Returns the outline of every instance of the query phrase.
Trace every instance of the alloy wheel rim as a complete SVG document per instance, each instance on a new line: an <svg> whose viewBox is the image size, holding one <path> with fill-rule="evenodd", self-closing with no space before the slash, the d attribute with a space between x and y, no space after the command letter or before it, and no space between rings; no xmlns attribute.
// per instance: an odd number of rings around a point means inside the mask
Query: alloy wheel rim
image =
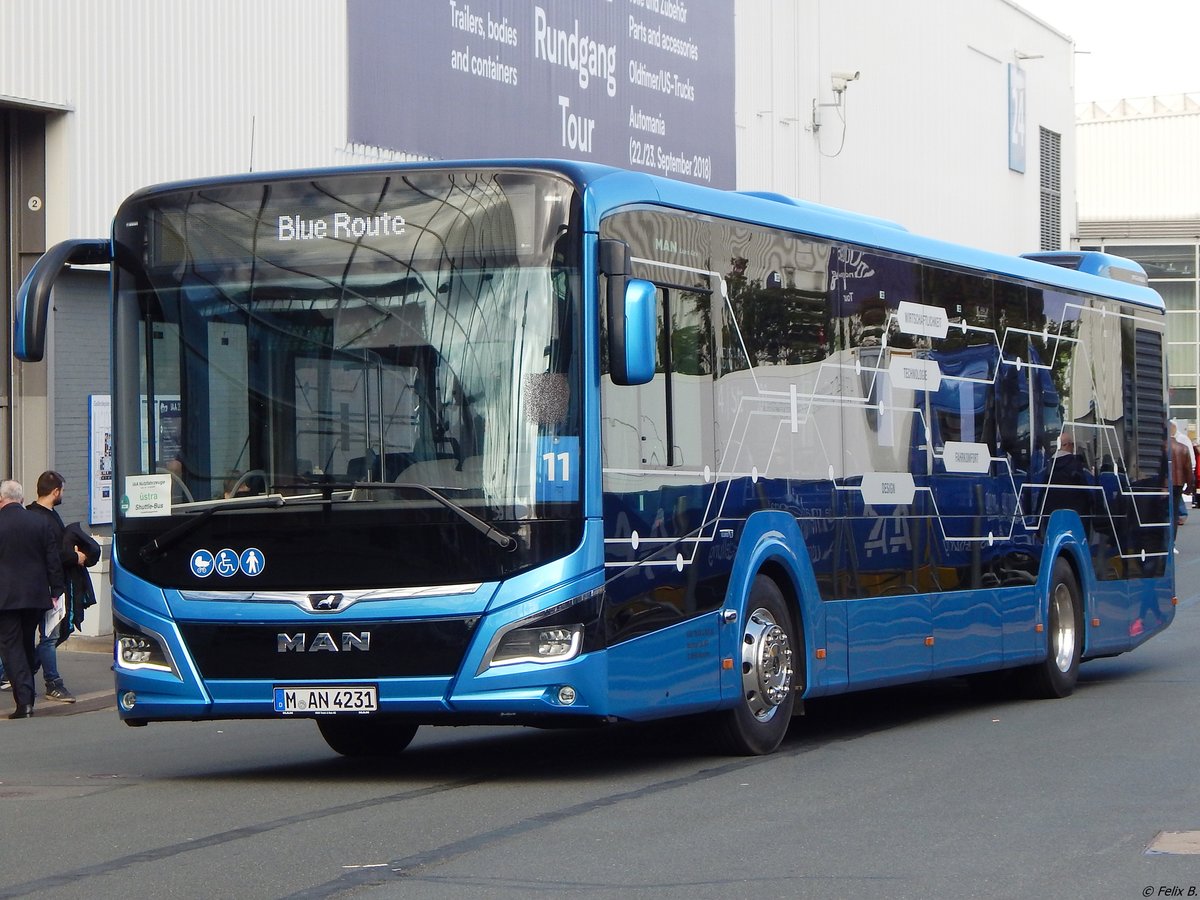
<svg viewBox="0 0 1200 900"><path fill-rule="evenodd" d="M752 715L761 722L770 720L791 691L794 674L792 663L793 653L788 635L768 610L760 608L750 615L743 637L742 656L742 681L745 700Z"/></svg>
<svg viewBox="0 0 1200 900"><path fill-rule="evenodd" d="M1060 672L1065 673L1069 671L1074 660L1075 636L1075 625L1071 593L1067 585L1061 583L1056 586L1053 597L1054 613L1052 621L1054 628L1053 633L1055 664Z"/></svg>

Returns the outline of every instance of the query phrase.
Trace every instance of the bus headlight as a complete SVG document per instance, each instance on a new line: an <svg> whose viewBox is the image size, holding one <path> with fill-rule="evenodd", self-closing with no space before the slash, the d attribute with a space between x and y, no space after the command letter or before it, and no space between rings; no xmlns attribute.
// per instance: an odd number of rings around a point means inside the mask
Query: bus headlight
<svg viewBox="0 0 1200 900"><path fill-rule="evenodd" d="M163 642L161 636L139 628L119 619L114 619L115 662L118 667L127 670L147 670L166 672L179 676L170 655Z"/></svg>
<svg viewBox="0 0 1200 900"><path fill-rule="evenodd" d="M491 667L527 663L543 664L567 662L584 653L603 648L602 610L604 599L604 588L597 588L558 604L537 614L512 623L496 634L478 669L479 674Z"/></svg>
<svg viewBox="0 0 1200 900"><path fill-rule="evenodd" d="M497 666L527 662L536 663L554 663L567 661L578 655L582 645L583 625L576 625L526 628L519 628L508 632L501 639L492 656L492 665Z"/></svg>

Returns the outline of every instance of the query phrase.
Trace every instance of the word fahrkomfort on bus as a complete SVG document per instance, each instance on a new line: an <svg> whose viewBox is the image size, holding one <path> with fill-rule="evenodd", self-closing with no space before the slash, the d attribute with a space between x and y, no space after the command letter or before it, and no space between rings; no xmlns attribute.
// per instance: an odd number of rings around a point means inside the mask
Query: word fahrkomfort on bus
<svg viewBox="0 0 1200 900"><path fill-rule="evenodd" d="M350 756L400 752L422 724L592 725L687 715L736 754L773 752L806 699L954 675L997 682L1039 697L1063 697L1075 688L1081 661L1131 651L1174 619L1163 303L1135 262L1087 251L1014 258L920 237L891 222L772 195L729 192L586 163L522 160L386 165L201 179L140 190L119 207L109 239L68 241L48 251L21 286L14 340L19 360L42 359L52 283L66 265L110 264L115 498L112 579L117 709L125 723L310 716L333 751Z"/></svg>

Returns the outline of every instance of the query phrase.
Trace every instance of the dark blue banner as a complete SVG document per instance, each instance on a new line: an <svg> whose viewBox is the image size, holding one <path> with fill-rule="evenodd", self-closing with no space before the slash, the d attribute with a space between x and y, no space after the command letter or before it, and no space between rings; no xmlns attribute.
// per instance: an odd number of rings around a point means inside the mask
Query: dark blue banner
<svg viewBox="0 0 1200 900"><path fill-rule="evenodd" d="M722 0L468 0L430 0L421 4L388 0L352 0L348 3L349 141L435 158L551 157L576 159L650 171L678 179L725 188L735 187L733 3Z"/></svg>

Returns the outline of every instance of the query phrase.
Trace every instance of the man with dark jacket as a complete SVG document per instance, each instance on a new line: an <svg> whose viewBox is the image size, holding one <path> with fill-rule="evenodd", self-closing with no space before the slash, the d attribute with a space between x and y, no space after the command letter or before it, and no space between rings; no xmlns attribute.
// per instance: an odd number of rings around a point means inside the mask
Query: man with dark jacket
<svg viewBox="0 0 1200 900"><path fill-rule="evenodd" d="M36 513L49 525L59 542L61 563L67 592L62 620L47 631L44 623L39 627L40 639L35 652L34 675L40 667L43 673L46 698L67 703L76 703L76 698L66 687L57 667L57 648L82 624L85 609L96 601L86 567L94 566L100 559L100 546L77 522L66 528L57 510L63 499L65 480L60 473L49 470L40 475L37 483L38 499L25 508ZM0 691L9 688L6 675L0 665Z"/></svg>
<svg viewBox="0 0 1200 900"><path fill-rule="evenodd" d="M52 607L52 598L66 592L60 557L61 541L45 520L23 507L24 494L20 483L11 480L0 483L0 658L11 681L16 709L9 719L32 717L35 696L33 673L35 652L34 637L46 611Z"/></svg>
<svg viewBox="0 0 1200 900"><path fill-rule="evenodd" d="M40 475L36 484L37 499L25 508L39 515L53 532L59 551L65 586L68 591L67 603L71 605L71 589L80 573L87 578L84 567L87 563L85 554L70 543L64 540L67 530L56 508L62 503L66 480L57 471L47 470ZM82 611L68 607L61 622L48 632L44 627L40 631L41 637L36 649L35 670L40 667L43 674L46 698L67 703L77 702L75 696L67 689L57 668L57 647L66 640L82 618Z"/></svg>

